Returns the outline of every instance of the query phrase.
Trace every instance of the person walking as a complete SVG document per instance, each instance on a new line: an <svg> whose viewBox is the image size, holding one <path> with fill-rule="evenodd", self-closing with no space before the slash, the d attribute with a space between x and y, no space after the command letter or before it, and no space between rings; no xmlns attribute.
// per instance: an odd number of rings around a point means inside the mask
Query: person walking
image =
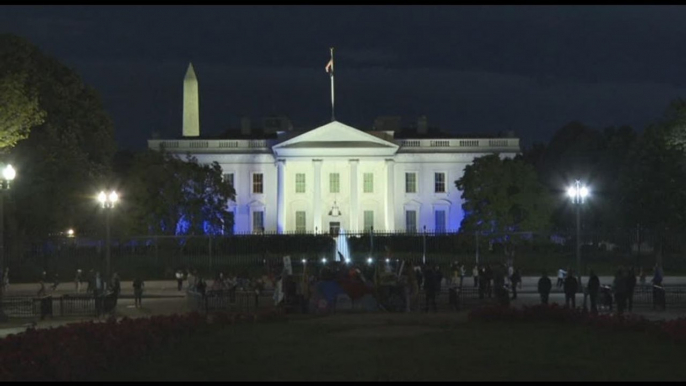
<svg viewBox="0 0 686 386"><path fill-rule="evenodd" d="M642 288L644 288L646 283L646 275L644 270L643 267L640 267L639 276L640 283Z"/></svg>
<svg viewBox="0 0 686 386"><path fill-rule="evenodd" d="M9 277L9 268L7 267L5 267L2 278L2 284L1 282L2 288L2 292L5 293L9 290L9 286L10 282Z"/></svg>
<svg viewBox="0 0 686 386"><path fill-rule="evenodd" d="M587 291L590 299L591 307L591 313L595 315L598 314L597 303L598 296L600 288L600 284L598 276L594 272L593 270L590 270L588 283L587 284Z"/></svg>
<svg viewBox="0 0 686 386"><path fill-rule="evenodd" d="M474 265L472 272L474 284L474 288L477 288L479 284L479 269L477 265Z"/></svg>
<svg viewBox="0 0 686 386"><path fill-rule="evenodd" d="M552 287L552 283L550 279L544 270L541 277L538 282L538 291L541 300L541 304L547 305L548 303L549 295Z"/></svg>
<svg viewBox="0 0 686 386"><path fill-rule="evenodd" d="M510 285L513 285L512 278L512 277L514 274L514 269L513 265L509 264L507 268L507 278Z"/></svg>
<svg viewBox="0 0 686 386"><path fill-rule="evenodd" d="M634 291L637 283L636 276L635 272L632 266L627 273L627 290L626 295L628 306L628 311L632 313L633 305L633 301Z"/></svg>
<svg viewBox="0 0 686 386"><path fill-rule="evenodd" d="M576 294L578 290L578 281L574 276L572 270L569 270L564 281L563 287L565 295L565 307L569 308L571 302L571 306L574 310L576 308L575 301Z"/></svg>
<svg viewBox="0 0 686 386"><path fill-rule="evenodd" d="M134 289L134 293L135 307L137 308L141 308L142 306L142 296L144 287L144 283L142 279L138 276L137 275L132 284L132 285Z"/></svg>
<svg viewBox="0 0 686 386"><path fill-rule="evenodd" d="M521 282L521 276L518 268L514 270L510 279L512 287L512 300L516 299L517 297L517 287Z"/></svg>

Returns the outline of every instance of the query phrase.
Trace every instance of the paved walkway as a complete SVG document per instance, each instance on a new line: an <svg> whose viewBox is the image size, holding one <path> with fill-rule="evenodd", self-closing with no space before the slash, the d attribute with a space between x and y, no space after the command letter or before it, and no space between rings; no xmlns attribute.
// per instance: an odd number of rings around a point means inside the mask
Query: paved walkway
<svg viewBox="0 0 686 386"><path fill-rule="evenodd" d="M133 296L132 281L122 282L122 295L117 306L117 317L128 317L133 318L189 312L188 303L185 297L185 291L178 292L176 281L154 281L146 282L143 303L143 308L138 309L133 306ZM78 318L59 318L43 320L25 319L13 319L6 323L0 324L0 338L25 331L30 324L36 322L36 328L47 328L56 327L72 323L93 320L97 321L97 318L82 317ZM523 282L523 289L518 292L518 299L511 302L512 307L539 304L541 300L536 292L538 277L524 277ZM665 311L653 311L648 307L636 307L633 312L652 320L660 320L686 317L686 308L669 308ZM39 284L32 283L12 284L6 296L32 296L36 294ZM53 292L48 289L48 294L62 295L75 293L74 283L63 283ZM686 277L667 277L664 282L669 285L686 285ZM553 291L550 296L549 303L564 304L564 294ZM576 303L580 308L583 304L583 294L577 294ZM611 277L601 277L601 284L611 284ZM271 307L271 301L260 301L261 307ZM463 285L469 285L473 283L472 278L466 278ZM438 299L442 303L447 301L447 294ZM444 310L448 307L439 307ZM583 277L584 282L588 279Z"/></svg>

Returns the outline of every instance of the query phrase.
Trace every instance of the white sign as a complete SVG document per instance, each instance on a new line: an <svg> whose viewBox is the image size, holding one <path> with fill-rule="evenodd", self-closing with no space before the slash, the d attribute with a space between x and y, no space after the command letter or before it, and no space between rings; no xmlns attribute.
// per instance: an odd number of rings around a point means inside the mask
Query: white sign
<svg viewBox="0 0 686 386"><path fill-rule="evenodd" d="M284 272L289 275L293 275L293 271L290 256L284 256L283 258Z"/></svg>

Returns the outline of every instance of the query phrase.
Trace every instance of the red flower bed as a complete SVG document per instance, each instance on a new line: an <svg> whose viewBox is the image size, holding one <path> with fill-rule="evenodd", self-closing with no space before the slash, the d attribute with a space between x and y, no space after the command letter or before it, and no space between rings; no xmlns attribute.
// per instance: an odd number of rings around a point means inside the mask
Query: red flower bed
<svg viewBox="0 0 686 386"><path fill-rule="evenodd" d="M509 307L485 307L471 311L468 315L468 321L497 321L520 322L549 322L582 324L615 331L645 331L667 337L678 342L686 342L686 318L681 318L668 321L652 322L640 316L629 314L623 316L601 315L595 315L579 310L567 309L554 304L549 306L539 305L517 309Z"/></svg>
<svg viewBox="0 0 686 386"><path fill-rule="evenodd" d="M220 313L207 316L196 313L135 319L124 318L118 322L113 319L103 323L90 322L73 324L49 329L32 329L20 334L12 335L0 340L0 381L45 381L54 380L61 381L86 379L120 361L141 355L151 349L165 345L170 345L186 336L208 332L211 328L242 322L269 321L281 318L282 314L272 311L258 314L232 314Z"/></svg>

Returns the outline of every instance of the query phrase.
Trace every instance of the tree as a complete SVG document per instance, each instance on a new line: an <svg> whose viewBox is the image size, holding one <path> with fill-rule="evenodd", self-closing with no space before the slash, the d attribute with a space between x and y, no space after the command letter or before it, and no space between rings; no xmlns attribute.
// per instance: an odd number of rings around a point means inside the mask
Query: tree
<svg viewBox="0 0 686 386"><path fill-rule="evenodd" d="M620 179L623 220L630 224L640 224L641 228L646 230L654 235L654 243L660 250L670 232L685 230L686 221L686 189L683 184L686 179L686 170L683 166L684 155L682 150L672 142L674 138L672 120L667 119L659 123L649 126L634 145L620 174Z"/></svg>
<svg viewBox="0 0 686 386"><path fill-rule="evenodd" d="M23 73L5 73L0 66L0 151L2 151L15 146L17 142L28 137L29 132L31 128L44 122L45 112L40 108L35 89L29 89L26 83L27 74Z"/></svg>
<svg viewBox="0 0 686 386"><path fill-rule="evenodd" d="M124 217L129 219L128 229L132 233L177 235L182 234L194 235L207 234L222 234L233 227L233 215L228 209L228 201L235 199L235 189L223 180L222 170L217 162L207 165L198 164L197 159L187 155L185 161L169 153L148 150L135 156L125 184L125 191L127 195L127 213Z"/></svg>
<svg viewBox="0 0 686 386"><path fill-rule="evenodd" d="M463 207L465 214L462 224L462 229L469 231L485 231L495 233L501 233L521 231L543 231L548 229L550 224L551 200L546 188L539 182L538 177L533 167L518 159L501 159L498 154L476 158L471 165L466 166L463 177L455 182L458 189L462 191Z"/></svg>
<svg viewBox="0 0 686 386"><path fill-rule="evenodd" d="M670 103L663 120L661 124L665 129L666 140L668 145L686 154L686 100L682 99L676 99Z"/></svg>
<svg viewBox="0 0 686 386"><path fill-rule="evenodd" d="M95 91L84 84L76 73L25 40L14 35L0 34L0 67L3 73L21 73L25 82L26 90L35 90L40 108L46 112L44 122L31 130L27 138L17 143L8 156L17 170L17 176L12 189L13 202L8 211L13 213L13 220L8 218L14 242L21 243L21 238L37 240L42 240L50 233L63 231L72 226L83 235L101 220L97 214L93 194L104 188L109 176L112 158L116 148L113 136L113 124Z"/></svg>

